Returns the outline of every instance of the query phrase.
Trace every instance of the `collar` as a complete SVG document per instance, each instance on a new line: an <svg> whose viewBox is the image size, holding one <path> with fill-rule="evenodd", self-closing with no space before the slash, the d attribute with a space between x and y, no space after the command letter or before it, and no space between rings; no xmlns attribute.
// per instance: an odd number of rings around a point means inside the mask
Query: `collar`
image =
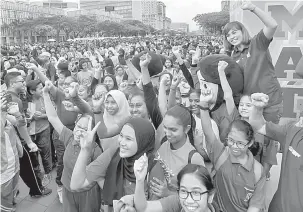
<svg viewBox="0 0 303 212"><path fill-rule="evenodd" d="M236 47L234 47L234 53L241 53L248 49L249 48L249 44L245 45L244 44L242 48Z"/></svg>
<svg viewBox="0 0 303 212"><path fill-rule="evenodd" d="M253 168L254 158L251 152L249 150L248 153L248 158L247 162L243 165L240 165L248 171L252 171L250 170ZM236 157L234 157L231 153L230 155L230 159L233 164L239 164L239 163Z"/></svg>

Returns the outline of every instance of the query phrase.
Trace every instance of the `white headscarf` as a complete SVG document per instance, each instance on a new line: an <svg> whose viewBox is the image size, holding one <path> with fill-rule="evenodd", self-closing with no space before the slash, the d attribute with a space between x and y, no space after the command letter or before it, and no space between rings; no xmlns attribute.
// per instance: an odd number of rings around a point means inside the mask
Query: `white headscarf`
<svg viewBox="0 0 303 212"><path fill-rule="evenodd" d="M104 122L107 128L114 126L112 125L116 125L119 123L123 120L124 120L131 115L129 111L129 105L124 93L118 90L112 90L108 92L105 98L105 100L110 96L114 99L117 104L119 108L118 112L114 115L110 115L105 109L104 113Z"/></svg>

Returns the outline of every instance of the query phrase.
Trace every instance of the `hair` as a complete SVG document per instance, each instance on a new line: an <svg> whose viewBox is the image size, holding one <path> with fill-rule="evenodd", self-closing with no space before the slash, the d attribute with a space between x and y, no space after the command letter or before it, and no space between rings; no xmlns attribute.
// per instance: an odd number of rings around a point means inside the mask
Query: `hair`
<svg viewBox="0 0 303 212"><path fill-rule="evenodd" d="M8 88L9 88L11 83L16 77L21 76L21 73L17 72L9 72L11 73L7 73L4 78L4 81L7 87Z"/></svg>
<svg viewBox="0 0 303 212"><path fill-rule="evenodd" d="M144 93L140 91L137 91L129 95L129 99L128 97L129 103L132 99L133 98L137 96L139 96L143 98L144 100Z"/></svg>
<svg viewBox="0 0 303 212"><path fill-rule="evenodd" d="M171 108L167 111L165 115L171 116L179 120L179 123L185 128L188 126L190 126L190 128L187 134L189 138L190 143L193 145L194 145L194 131L196 127L196 123L194 118L191 113L187 108L182 105L175 105L175 106Z"/></svg>
<svg viewBox="0 0 303 212"><path fill-rule="evenodd" d="M71 72L67 70L64 70L60 71L59 75L60 74L64 75L65 78L71 76Z"/></svg>
<svg viewBox="0 0 303 212"><path fill-rule="evenodd" d="M251 95L247 94L242 94L239 99L241 100L242 98L247 96L251 101Z"/></svg>
<svg viewBox="0 0 303 212"><path fill-rule="evenodd" d="M232 21L234 22L227 23L224 28L223 31L224 38L223 42L225 50L230 55L234 48L234 46L230 44L227 40L227 34L228 34L230 30L234 29L239 30L241 31L243 35L243 39L242 44L246 45L250 43L251 38L248 31L243 24L237 21Z"/></svg>
<svg viewBox="0 0 303 212"><path fill-rule="evenodd" d="M203 166L195 164L187 164L186 166L182 168L182 170L178 173L177 178L177 184L179 188L180 186L180 184L183 177L187 174L192 174L198 178L202 184L206 187L207 191L213 191L214 189L214 185L212 181L212 179L207 169Z"/></svg>
<svg viewBox="0 0 303 212"><path fill-rule="evenodd" d="M118 86L117 81L115 77L115 76L109 74L109 75L104 76L102 80L101 81L103 84L105 79L105 78L109 77L113 80L114 84L114 87L110 90L118 90Z"/></svg>
<svg viewBox="0 0 303 212"><path fill-rule="evenodd" d="M166 61L170 61L171 62L171 66L169 67L173 67L173 63L174 64L172 60L168 58L166 58L165 61L164 66L166 62Z"/></svg>

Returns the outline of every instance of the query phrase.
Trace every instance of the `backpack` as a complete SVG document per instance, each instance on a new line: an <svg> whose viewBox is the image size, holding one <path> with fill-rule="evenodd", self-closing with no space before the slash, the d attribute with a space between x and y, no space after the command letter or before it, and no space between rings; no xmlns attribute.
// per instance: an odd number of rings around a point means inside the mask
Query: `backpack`
<svg viewBox="0 0 303 212"><path fill-rule="evenodd" d="M228 149L224 148L223 148L221 152L219 157L217 159L214 164L214 166L211 172L212 179L213 178L214 178L216 174L217 171L215 170L219 170L219 169L224 163L228 158L229 157L229 153ZM256 161L254 158L253 166L254 172L253 170L255 177L255 183L257 183L261 178L263 171L263 170L262 166L258 166L256 165Z"/></svg>

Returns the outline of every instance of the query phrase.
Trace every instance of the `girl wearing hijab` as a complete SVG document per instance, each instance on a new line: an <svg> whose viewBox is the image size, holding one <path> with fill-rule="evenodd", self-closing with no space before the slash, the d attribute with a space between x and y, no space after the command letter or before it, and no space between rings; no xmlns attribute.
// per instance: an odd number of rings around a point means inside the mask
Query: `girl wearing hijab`
<svg viewBox="0 0 303 212"><path fill-rule="evenodd" d="M130 195L135 193L136 178L134 172L134 162L139 159L142 155L146 154L149 162L149 165L147 169L149 176L144 183L144 192L147 199L155 199L154 194L149 190L147 185L150 179L154 176L164 179L164 175L159 173L159 164L154 159L153 154L155 142L155 132L151 123L147 120L140 118L131 118L123 127L118 138L119 144L119 148L111 148L107 150L102 154L93 162L86 166L87 157L90 155L85 151L86 147L82 146L81 151L74 170L71 181L71 187L74 189L78 189L88 184L97 180L104 180L104 184L103 188L105 205L108 205L108 211L112 211L112 208L114 200L118 200L125 195Z"/></svg>
<svg viewBox="0 0 303 212"><path fill-rule="evenodd" d="M106 94L104 102L104 107L105 109L103 117L105 125L107 129L111 129L113 128L117 125L121 123L121 121L130 116L128 101L127 100L124 93L118 90L111 90ZM111 145L117 146L117 136L114 136L114 137L101 140L101 144L103 149L104 150L108 149Z"/></svg>

